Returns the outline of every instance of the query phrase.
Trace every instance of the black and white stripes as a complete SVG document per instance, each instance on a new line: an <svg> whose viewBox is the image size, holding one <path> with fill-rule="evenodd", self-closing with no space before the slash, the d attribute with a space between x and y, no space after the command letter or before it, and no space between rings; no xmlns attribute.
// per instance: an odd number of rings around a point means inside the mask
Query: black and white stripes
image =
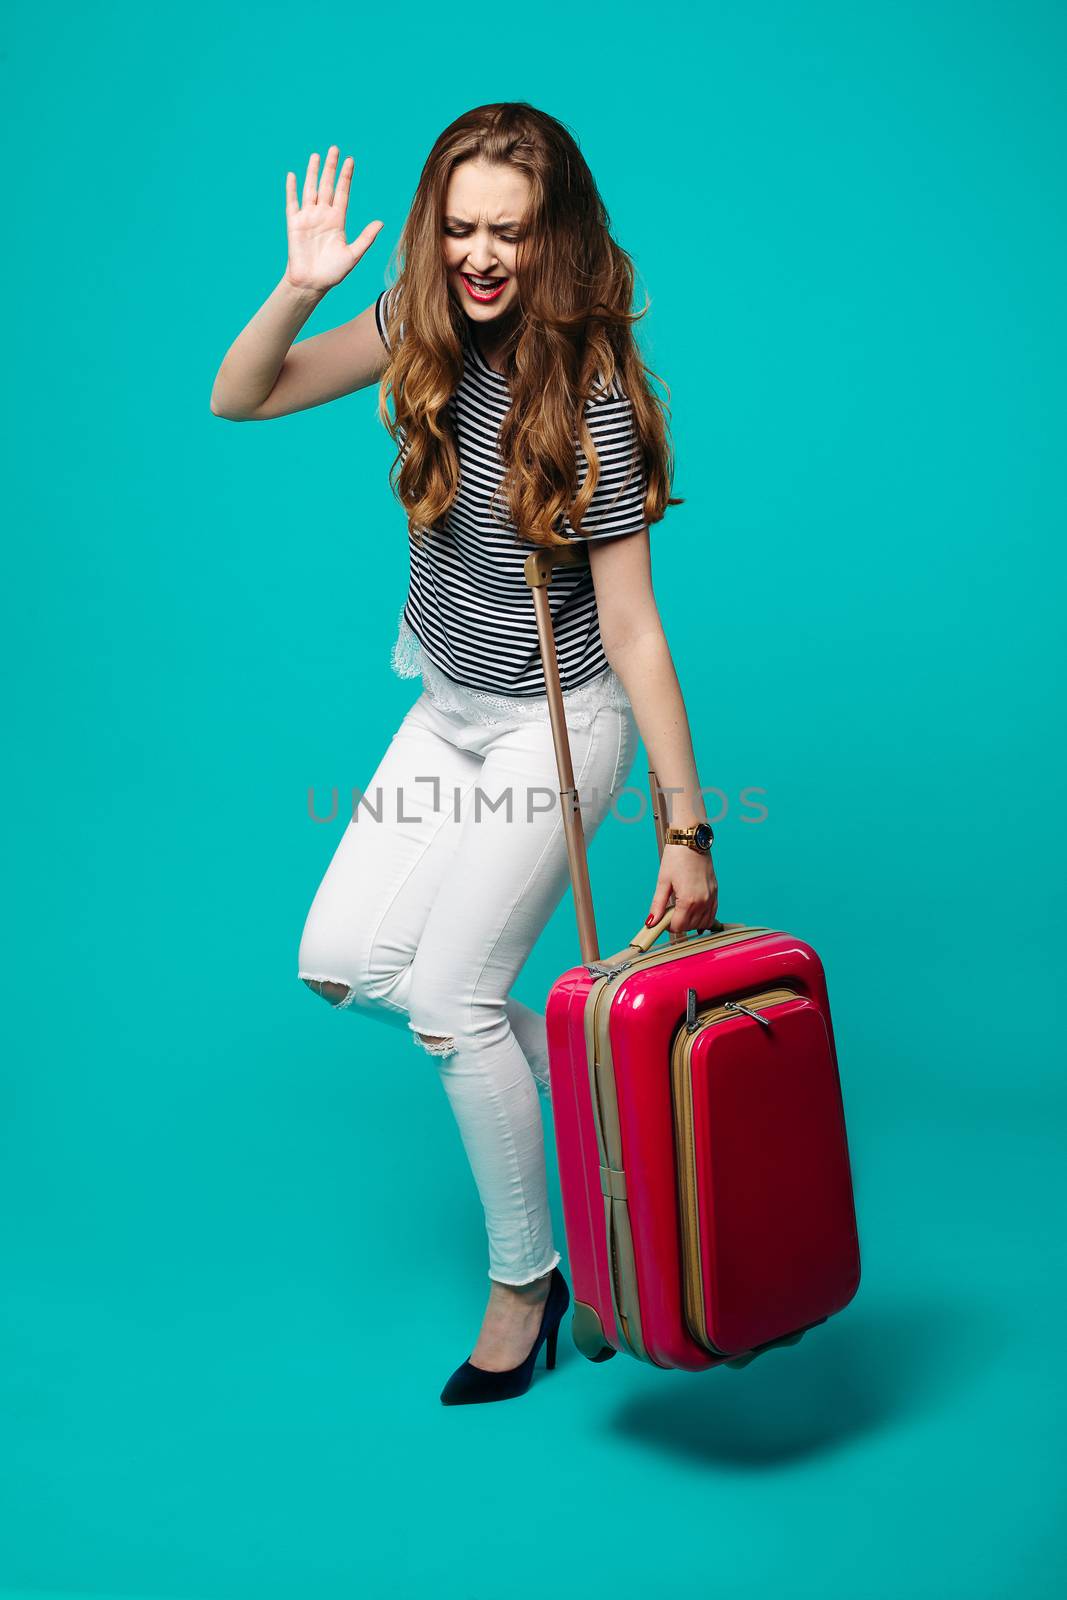
<svg viewBox="0 0 1067 1600"><path fill-rule="evenodd" d="M493 694L528 696L545 694L532 595L523 575L523 562L535 546L515 533L498 490L505 473L497 439L509 402L507 380L487 365L467 331L462 378L448 405L460 456L460 485L441 526L424 532L422 547L410 538L410 580L403 616L434 665L459 683ZM617 538L643 529L645 478L636 449L631 403L616 380L608 396L587 403L586 416L600 461L600 480L583 523L585 538ZM556 569L548 590L563 690L575 689L600 675L608 666L600 637L595 594L588 566ZM375 301L376 325L387 349L387 289ZM588 461L575 439L579 483L583 480ZM562 530L577 542L568 520Z"/></svg>

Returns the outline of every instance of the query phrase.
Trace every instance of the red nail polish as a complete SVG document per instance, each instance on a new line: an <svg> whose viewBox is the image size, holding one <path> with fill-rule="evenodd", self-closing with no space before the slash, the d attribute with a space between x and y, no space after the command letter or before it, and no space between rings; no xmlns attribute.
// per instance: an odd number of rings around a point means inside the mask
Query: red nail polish
<svg viewBox="0 0 1067 1600"><path fill-rule="evenodd" d="M654 914L650 914L646 919L645 927L648 927L653 923L654 919Z"/></svg>

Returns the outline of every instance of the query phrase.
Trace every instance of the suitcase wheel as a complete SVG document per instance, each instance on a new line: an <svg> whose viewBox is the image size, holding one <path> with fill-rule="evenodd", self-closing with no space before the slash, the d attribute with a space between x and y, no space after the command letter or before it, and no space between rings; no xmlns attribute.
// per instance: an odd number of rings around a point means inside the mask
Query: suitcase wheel
<svg viewBox="0 0 1067 1600"><path fill-rule="evenodd" d="M584 1302L575 1300L571 1326L572 1339L579 1352L589 1360L598 1363L608 1360L618 1352L606 1342L602 1323L596 1310Z"/></svg>
<svg viewBox="0 0 1067 1600"><path fill-rule="evenodd" d="M756 1347L752 1350L738 1357L729 1359L721 1364L734 1369L739 1369L745 1366L770 1349L797 1344L803 1337L808 1328L806 1327ZM826 1318L818 1320L825 1322Z"/></svg>

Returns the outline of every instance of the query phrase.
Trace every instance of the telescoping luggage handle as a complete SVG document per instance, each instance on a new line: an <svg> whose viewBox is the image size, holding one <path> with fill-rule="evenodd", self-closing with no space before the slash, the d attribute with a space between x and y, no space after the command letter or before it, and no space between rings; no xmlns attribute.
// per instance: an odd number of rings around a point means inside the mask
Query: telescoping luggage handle
<svg viewBox="0 0 1067 1600"><path fill-rule="evenodd" d="M562 546L539 548L524 563L525 580L532 590L560 788L561 801L570 875L575 901L582 964L597 964L600 959L579 796L576 789L547 588L555 566L588 565L588 548L581 543L574 543ZM650 948L670 925L674 907L669 907L664 916L648 928L641 927L625 949L608 959L612 962ZM658 853L662 854L665 827L661 804L661 793L653 768L648 772ZM726 925L716 921L711 932L722 931ZM670 935L672 940L684 941L687 934Z"/></svg>

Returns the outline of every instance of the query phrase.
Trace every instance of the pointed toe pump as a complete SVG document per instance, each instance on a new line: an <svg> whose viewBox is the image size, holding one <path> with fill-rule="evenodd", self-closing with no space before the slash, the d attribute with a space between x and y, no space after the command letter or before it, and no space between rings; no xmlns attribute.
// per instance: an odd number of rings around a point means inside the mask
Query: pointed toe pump
<svg viewBox="0 0 1067 1600"><path fill-rule="evenodd" d="M525 1393L530 1386L537 1357L543 1343L546 1349L546 1369L554 1368L559 1327L570 1302L569 1288L557 1265L553 1270L549 1291L544 1304L540 1329L531 1350L523 1362L512 1369L493 1371L476 1367L468 1359L452 1373L440 1395L441 1402L447 1405L477 1403L513 1398Z"/></svg>

